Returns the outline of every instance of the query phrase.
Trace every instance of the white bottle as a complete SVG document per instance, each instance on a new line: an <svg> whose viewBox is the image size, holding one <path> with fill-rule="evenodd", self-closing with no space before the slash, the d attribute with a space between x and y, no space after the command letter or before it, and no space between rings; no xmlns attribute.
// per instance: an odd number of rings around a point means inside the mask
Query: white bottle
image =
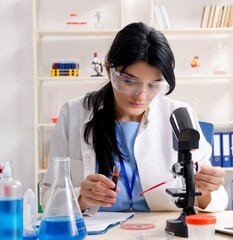
<svg viewBox="0 0 233 240"><path fill-rule="evenodd" d="M22 204L23 206L22 195L22 186L20 182L16 180L12 179L12 168L10 162L5 162L2 174L2 178L0 181L0 235L1 239L19 240L23 240L23 209Z"/></svg>
<svg viewBox="0 0 233 240"><path fill-rule="evenodd" d="M215 66L213 70L214 74L219 75L227 74L226 73L227 71L224 65L223 58L222 50L223 46L223 44L224 43L220 42L218 44L218 53Z"/></svg>
<svg viewBox="0 0 233 240"><path fill-rule="evenodd" d="M30 240L35 238L36 239L37 239L36 232L35 224L36 222L36 198L34 192L30 188L24 193L23 198L23 232L24 240L27 236L29 238L30 236Z"/></svg>

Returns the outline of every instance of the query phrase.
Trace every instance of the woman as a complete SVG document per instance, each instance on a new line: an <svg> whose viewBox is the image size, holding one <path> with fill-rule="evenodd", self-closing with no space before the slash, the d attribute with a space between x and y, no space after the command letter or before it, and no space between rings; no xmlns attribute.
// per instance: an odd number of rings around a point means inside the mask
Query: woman
<svg viewBox="0 0 233 240"><path fill-rule="evenodd" d="M174 57L167 40L162 33L142 23L132 23L123 28L116 36L106 57L106 69L110 81L100 90L88 94L84 97L67 102L62 108L52 139L49 156L49 167L42 183L42 201L45 206L48 195L48 189L51 183L53 174L52 157L71 157L71 178L76 191L81 210L91 214L97 211L153 211L178 210L172 202L172 197L165 192L165 188L174 188L182 186L182 179L178 178L165 185L151 191L140 197L140 192L160 182L171 178L170 170L173 164L177 162L177 152L173 149L172 130L169 120L170 116L174 110L180 107L184 107L192 111L191 107L187 104L169 99L164 96L171 93L175 87L174 67L175 63ZM212 167L209 161L211 153L211 148L201 132L199 149L193 152L193 158L201 164L201 171L195 174L196 186L203 194L196 200L196 206L206 211L215 211L224 210L227 205L227 195L222 185L224 181L224 171L220 168ZM116 185L110 178L114 164L121 167L121 173L116 192L112 190Z"/></svg>

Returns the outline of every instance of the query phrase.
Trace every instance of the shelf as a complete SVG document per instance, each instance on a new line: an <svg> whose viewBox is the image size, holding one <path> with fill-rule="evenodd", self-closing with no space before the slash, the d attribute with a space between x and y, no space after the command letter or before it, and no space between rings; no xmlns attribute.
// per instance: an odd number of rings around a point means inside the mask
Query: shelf
<svg viewBox="0 0 233 240"><path fill-rule="evenodd" d="M93 77L89 76L91 77L37 77L36 80L38 84L45 83L49 84L50 82L51 84L56 83L57 85L62 84L73 84L71 85L80 84L104 84L108 82L108 77L105 76L101 77Z"/></svg>
<svg viewBox="0 0 233 240"><path fill-rule="evenodd" d="M233 32L233 28L175 28L173 29L159 29L166 35L199 35L203 34L204 35L211 35L228 34L232 34Z"/></svg>
<svg viewBox="0 0 233 240"><path fill-rule="evenodd" d="M38 174L45 174L47 170L48 169L38 169Z"/></svg>
<svg viewBox="0 0 233 240"><path fill-rule="evenodd" d="M192 75L176 75L176 82L178 85L189 84L199 84L197 85L204 84L218 84L229 83L233 83L233 75L231 74L227 75L202 75L198 76Z"/></svg>
<svg viewBox="0 0 233 240"><path fill-rule="evenodd" d="M86 30L68 31L56 31L50 30L52 31L47 30L43 31L44 30L38 30L34 31L35 34L41 37L51 36L58 37L68 37L75 36L94 36L92 37L101 36L115 36L119 29L107 29L103 30Z"/></svg>
<svg viewBox="0 0 233 240"><path fill-rule="evenodd" d="M93 77L89 76L85 77L64 77L60 76L62 77L38 77L37 76L36 81L40 82L43 81L95 81L93 82L98 81L104 81L108 80L108 77L107 76L99 77Z"/></svg>
<svg viewBox="0 0 233 240"><path fill-rule="evenodd" d="M37 126L39 128L54 128L55 126L55 124L53 123L38 123Z"/></svg>
<svg viewBox="0 0 233 240"><path fill-rule="evenodd" d="M193 80L204 79L208 80L215 79L233 79L233 74L217 75L212 75L204 74L202 75L176 75L176 78L182 80L188 79Z"/></svg>
<svg viewBox="0 0 233 240"><path fill-rule="evenodd" d="M93 37L100 36L115 36L120 29L107 29L103 30L86 30L66 31L58 31L50 30L52 31L46 30L38 30L34 31L34 33L41 37L49 36L53 36L58 37L58 36L62 37L79 36L95 36ZM171 29L158 29L166 35L207 35L232 34L233 32L233 28L175 28Z"/></svg>
<svg viewBox="0 0 233 240"><path fill-rule="evenodd" d="M220 83L233 82L233 75L229 74L231 75L204 75L200 76L184 75L177 75L176 78L177 84L199 84L204 83L202 84L209 83L216 83L216 84ZM104 77L37 77L36 80L38 83L45 82L59 82L68 83L66 82L79 83L105 83L109 80L107 76L102 76Z"/></svg>

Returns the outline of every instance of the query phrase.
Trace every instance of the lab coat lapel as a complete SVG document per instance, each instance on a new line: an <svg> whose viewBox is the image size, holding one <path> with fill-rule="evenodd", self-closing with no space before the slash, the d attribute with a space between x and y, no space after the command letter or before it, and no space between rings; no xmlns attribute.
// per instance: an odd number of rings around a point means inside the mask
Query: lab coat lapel
<svg viewBox="0 0 233 240"><path fill-rule="evenodd" d="M87 123L88 122L90 121L93 115L92 112L90 112L85 119L81 127L80 134L82 135L80 136L81 142L81 149L83 161L84 173L84 178L91 174L94 174L96 170L96 159L94 150L92 146L88 145L85 141L83 137L85 128ZM89 137L89 141L92 142L92 131Z"/></svg>

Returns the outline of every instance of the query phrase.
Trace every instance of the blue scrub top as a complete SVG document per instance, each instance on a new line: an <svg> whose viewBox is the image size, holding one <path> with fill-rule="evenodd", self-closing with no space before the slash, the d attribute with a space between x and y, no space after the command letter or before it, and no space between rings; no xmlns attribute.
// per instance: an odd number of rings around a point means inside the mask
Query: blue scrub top
<svg viewBox="0 0 233 240"><path fill-rule="evenodd" d="M130 187L133 173L136 167L136 163L134 153L134 147L135 139L139 128L140 122L118 122L115 127L116 135L118 143L120 150L125 156L124 160L124 164ZM120 188L120 192L117 194L116 201L112 206L107 208L105 207L100 207L99 211L130 211L129 195L128 195L126 187L124 178L122 174L122 169L118 181L118 187ZM146 202L144 198L144 194L141 198L140 193L142 190L140 179L137 172L134 186L132 191L133 199L133 203L132 212L143 212L150 211ZM119 160L116 156L115 161L116 166L120 166ZM111 178L111 176L108 177Z"/></svg>

